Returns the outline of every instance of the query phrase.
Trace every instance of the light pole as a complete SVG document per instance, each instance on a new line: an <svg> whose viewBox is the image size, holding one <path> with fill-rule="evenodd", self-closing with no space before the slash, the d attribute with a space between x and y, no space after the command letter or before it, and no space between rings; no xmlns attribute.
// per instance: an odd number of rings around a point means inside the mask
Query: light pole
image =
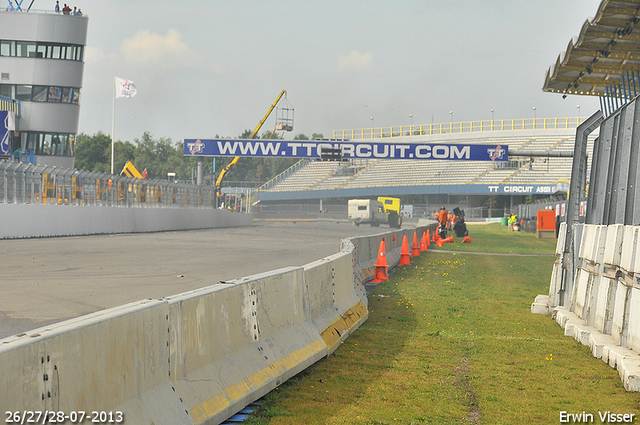
<svg viewBox="0 0 640 425"><path fill-rule="evenodd" d="M409 116L411 120L411 126L413 126L413 115L411 114L409 114Z"/></svg>
<svg viewBox="0 0 640 425"><path fill-rule="evenodd" d="M451 111L449 113L451 118L451 122L453 125L453 111Z"/></svg>
<svg viewBox="0 0 640 425"><path fill-rule="evenodd" d="M370 117L371 123L371 138L373 138L374 122L374 117L372 116Z"/></svg>
<svg viewBox="0 0 640 425"><path fill-rule="evenodd" d="M492 114L492 121L494 121L494 109L491 109L490 111Z"/></svg>
<svg viewBox="0 0 640 425"><path fill-rule="evenodd" d="M533 108L534 114L533 128L535 129L536 127L536 121L537 113L535 105Z"/></svg>
<svg viewBox="0 0 640 425"><path fill-rule="evenodd" d="M580 111L580 105L577 105L578 113L578 125L580 122L580 116L581 118Z"/></svg>

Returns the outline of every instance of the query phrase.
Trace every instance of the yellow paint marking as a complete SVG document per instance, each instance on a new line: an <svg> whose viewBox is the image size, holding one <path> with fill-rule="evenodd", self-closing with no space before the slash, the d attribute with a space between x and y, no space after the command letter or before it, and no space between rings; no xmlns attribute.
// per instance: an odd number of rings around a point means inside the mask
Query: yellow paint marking
<svg viewBox="0 0 640 425"><path fill-rule="evenodd" d="M253 388L263 385L272 379L278 376L285 371L291 369L315 354L322 351L326 348L325 344L320 340L316 340L307 346L293 352L285 357L274 362L265 368L250 375L247 379L228 387L222 392L217 394L213 397L195 406L191 410L191 417L196 425L201 424L211 417L219 413L226 408L232 403L242 398Z"/></svg>
<svg viewBox="0 0 640 425"><path fill-rule="evenodd" d="M334 349L338 341L345 332L349 330L368 314L366 306L361 301L333 322L325 329L321 332L321 336L331 353Z"/></svg>

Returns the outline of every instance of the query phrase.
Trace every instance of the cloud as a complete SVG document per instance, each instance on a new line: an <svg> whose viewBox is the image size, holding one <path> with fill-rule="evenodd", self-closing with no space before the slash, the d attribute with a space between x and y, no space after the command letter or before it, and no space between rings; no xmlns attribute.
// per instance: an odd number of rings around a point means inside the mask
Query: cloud
<svg viewBox="0 0 640 425"><path fill-rule="evenodd" d="M103 64L106 62L112 62L116 60L117 55L113 53L106 53L101 47L97 47L85 46L85 63L93 65L94 64Z"/></svg>
<svg viewBox="0 0 640 425"><path fill-rule="evenodd" d="M183 35L178 31L174 29L169 29L165 35L154 33L148 30L139 31L135 36L124 40L121 46L121 51L124 57L129 63L145 65L164 64L176 63L178 59L182 60L190 58L192 54L188 46L183 40Z"/></svg>
<svg viewBox="0 0 640 425"><path fill-rule="evenodd" d="M369 52L362 53L354 50L347 55L339 55L337 59L337 65L336 72L339 74L354 74L373 68L373 55Z"/></svg>

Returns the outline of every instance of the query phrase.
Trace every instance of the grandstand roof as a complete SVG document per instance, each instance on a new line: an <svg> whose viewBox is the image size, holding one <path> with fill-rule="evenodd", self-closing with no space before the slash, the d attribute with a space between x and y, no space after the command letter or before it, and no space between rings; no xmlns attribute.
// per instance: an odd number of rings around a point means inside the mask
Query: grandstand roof
<svg viewBox="0 0 640 425"><path fill-rule="evenodd" d="M630 97L640 92L640 70L640 17L640 0L602 0L595 18L585 21L578 37L571 40L565 53L560 55L555 65L551 67L547 73L543 89L544 91L568 94L604 96L611 95L611 90L622 91L623 97Z"/></svg>

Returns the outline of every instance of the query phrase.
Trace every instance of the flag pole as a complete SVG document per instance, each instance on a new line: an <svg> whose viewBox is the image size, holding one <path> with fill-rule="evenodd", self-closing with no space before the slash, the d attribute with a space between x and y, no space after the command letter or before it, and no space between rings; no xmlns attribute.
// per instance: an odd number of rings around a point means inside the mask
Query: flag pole
<svg viewBox="0 0 640 425"><path fill-rule="evenodd" d="M112 141L111 146L111 174L115 173L114 172L114 148L115 138L114 134L115 130L115 98L116 100L115 75L112 83L113 85L113 97L112 120L112 126L111 137Z"/></svg>

